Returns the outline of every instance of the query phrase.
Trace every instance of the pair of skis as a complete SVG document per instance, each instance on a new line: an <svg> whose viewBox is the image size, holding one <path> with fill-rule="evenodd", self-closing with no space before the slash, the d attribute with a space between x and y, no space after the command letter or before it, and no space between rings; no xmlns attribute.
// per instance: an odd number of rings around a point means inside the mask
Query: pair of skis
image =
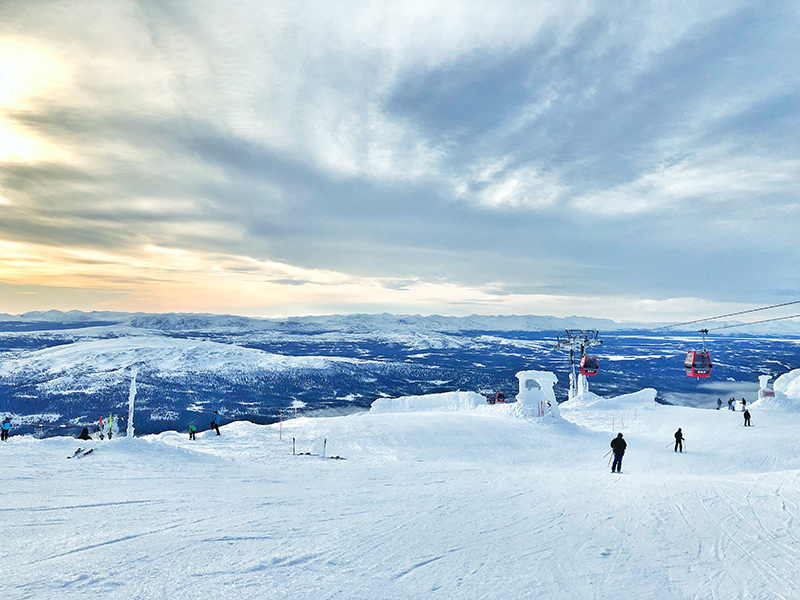
<svg viewBox="0 0 800 600"><path fill-rule="evenodd" d="M90 454L95 450L92 448L88 449L84 449L79 447L75 452L73 455L67 457L68 459L75 458L81 458Z"/></svg>

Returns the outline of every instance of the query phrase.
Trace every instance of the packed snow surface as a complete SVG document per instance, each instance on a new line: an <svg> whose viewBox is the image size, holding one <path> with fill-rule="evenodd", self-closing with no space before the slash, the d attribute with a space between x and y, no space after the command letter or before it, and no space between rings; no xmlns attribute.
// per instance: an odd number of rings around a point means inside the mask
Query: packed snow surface
<svg viewBox="0 0 800 600"><path fill-rule="evenodd" d="M244 422L223 424L220 436L204 430L191 442L186 433L169 432L133 439L87 442L66 438L37 439L15 435L0 444L3 529L0 557L4 598L122 598L473 599L733 599L800 598L800 413L752 408L754 427L742 427L742 413L658 405L652 389L632 394L606 399L587 393L561 405L561 417L521 417L512 404L485 406L467 394L379 401L371 412L335 418L295 418L268 427ZM611 474L606 453L618 430L629 443L621 475ZM673 434L681 426L688 452L673 452ZM88 456L68 458L79 446L95 448Z"/></svg>

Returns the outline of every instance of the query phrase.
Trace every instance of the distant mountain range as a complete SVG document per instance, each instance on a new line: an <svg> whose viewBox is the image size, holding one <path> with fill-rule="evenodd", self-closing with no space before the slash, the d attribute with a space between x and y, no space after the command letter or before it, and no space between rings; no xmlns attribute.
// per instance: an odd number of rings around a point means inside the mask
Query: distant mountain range
<svg viewBox="0 0 800 600"><path fill-rule="evenodd" d="M18 315L0 314L0 332L27 325L32 326L50 324L65 327L69 326L126 325L134 328L170 331L214 330L291 331L304 332L323 331L327 332L368 333L378 330L393 331L411 330L450 333L461 333L473 331L553 331L569 329L596 329L604 331L658 330L683 331L695 331L703 327L715 330L716 335L800 335L800 322L792 320L753 324L743 321L731 320L707 322L673 327L668 323L617 322L613 320L574 316L562 318L547 316L522 315L498 316L475 315L460 317L381 314L360 314L292 317L259 317L189 313L135 313L96 311L33 311Z"/></svg>

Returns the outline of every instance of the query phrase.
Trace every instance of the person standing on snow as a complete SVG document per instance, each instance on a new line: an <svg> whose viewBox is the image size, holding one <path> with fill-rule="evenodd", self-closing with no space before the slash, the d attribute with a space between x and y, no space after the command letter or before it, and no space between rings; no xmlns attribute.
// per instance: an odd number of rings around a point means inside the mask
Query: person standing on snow
<svg viewBox="0 0 800 600"><path fill-rule="evenodd" d="M612 465L612 473L616 471L617 473L621 472L622 459L626 449L627 444L623 438L622 433L618 433L617 437L611 441L610 445L614 453L614 459Z"/></svg>
<svg viewBox="0 0 800 600"><path fill-rule="evenodd" d="M674 435L675 439L675 447L674 452L679 452L677 451L683 452L683 435L680 427Z"/></svg>
<svg viewBox="0 0 800 600"><path fill-rule="evenodd" d="M748 410L745 409L743 414L744 416L744 426L751 426L750 419L751 416Z"/></svg>
<svg viewBox="0 0 800 600"><path fill-rule="evenodd" d="M196 430L195 424L191 424L189 428L189 439L191 440L195 440Z"/></svg>
<svg viewBox="0 0 800 600"><path fill-rule="evenodd" d="M721 398L718 398L717 403L717 410L721 410L720 409L722 405L722 401Z"/></svg>
<svg viewBox="0 0 800 600"><path fill-rule="evenodd" d="M742 410L744 411L746 408L746 399L744 398L743 397L741 402L742 406Z"/></svg>
<svg viewBox="0 0 800 600"><path fill-rule="evenodd" d="M220 416L218 412L219 411L215 411L213 420L211 421L211 425L212 429L216 431L216 435L220 435L219 425L220 423Z"/></svg>
<svg viewBox="0 0 800 600"><path fill-rule="evenodd" d="M3 422L0 426L0 441L4 441L8 439L11 424L10 422L10 418L6 417Z"/></svg>

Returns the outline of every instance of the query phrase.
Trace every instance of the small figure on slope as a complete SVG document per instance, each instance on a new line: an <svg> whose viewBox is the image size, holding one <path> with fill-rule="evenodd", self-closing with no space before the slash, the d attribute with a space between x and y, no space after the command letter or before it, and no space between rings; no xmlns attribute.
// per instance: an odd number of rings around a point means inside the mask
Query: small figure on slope
<svg viewBox="0 0 800 600"><path fill-rule="evenodd" d="M627 444L623 438L622 433L618 433L617 437L611 441L610 445L614 453L614 459L612 465L612 473L616 471L617 473L621 472L622 459L626 449Z"/></svg>
<svg viewBox="0 0 800 600"><path fill-rule="evenodd" d="M4 441L8 439L11 425L10 418L6 417L3 422L0 426L0 441Z"/></svg>
<svg viewBox="0 0 800 600"><path fill-rule="evenodd" d="M211 428L216 431L216 435L220 435L219 425L220 423L220 416L218 412L219 411L215 411L213 420L211 422Z"/></svg>
<svg viewBox="0 0 800 600"><path fill-rule="evenodd" d="M189 428L189 439L191 440L195 440L196 430L195 424L191 424Z"/></svg>
<svg viewBox="0 0 800 600"><path fill-rule="evenodd" d="M741 402L742 406L742 410L744 411L746 408L746 399L744 398L743 397Z"/></svg>
<svg viewBox="0 0 800 600"><path fill-rule="evenodd" d="M683 452L683 436L681 428L678 428L674 435L675 439L675 445L674 452L679 452L677 451Z"/></svg>
<svg viewBox="0 0 800 600"><path fill-rule="evenodd" d="M751 416L748 409L747 411L745 408L743 415L744 415L744 426L751 426L751 424L750 420Z"/></svg>
<svg viewBox="0 0 800 600"><path fill-rule="evenodd" d="M717 403L717 410L721 410L720 409L722 405L722 401L721 398L718 398Z"/></svg>

